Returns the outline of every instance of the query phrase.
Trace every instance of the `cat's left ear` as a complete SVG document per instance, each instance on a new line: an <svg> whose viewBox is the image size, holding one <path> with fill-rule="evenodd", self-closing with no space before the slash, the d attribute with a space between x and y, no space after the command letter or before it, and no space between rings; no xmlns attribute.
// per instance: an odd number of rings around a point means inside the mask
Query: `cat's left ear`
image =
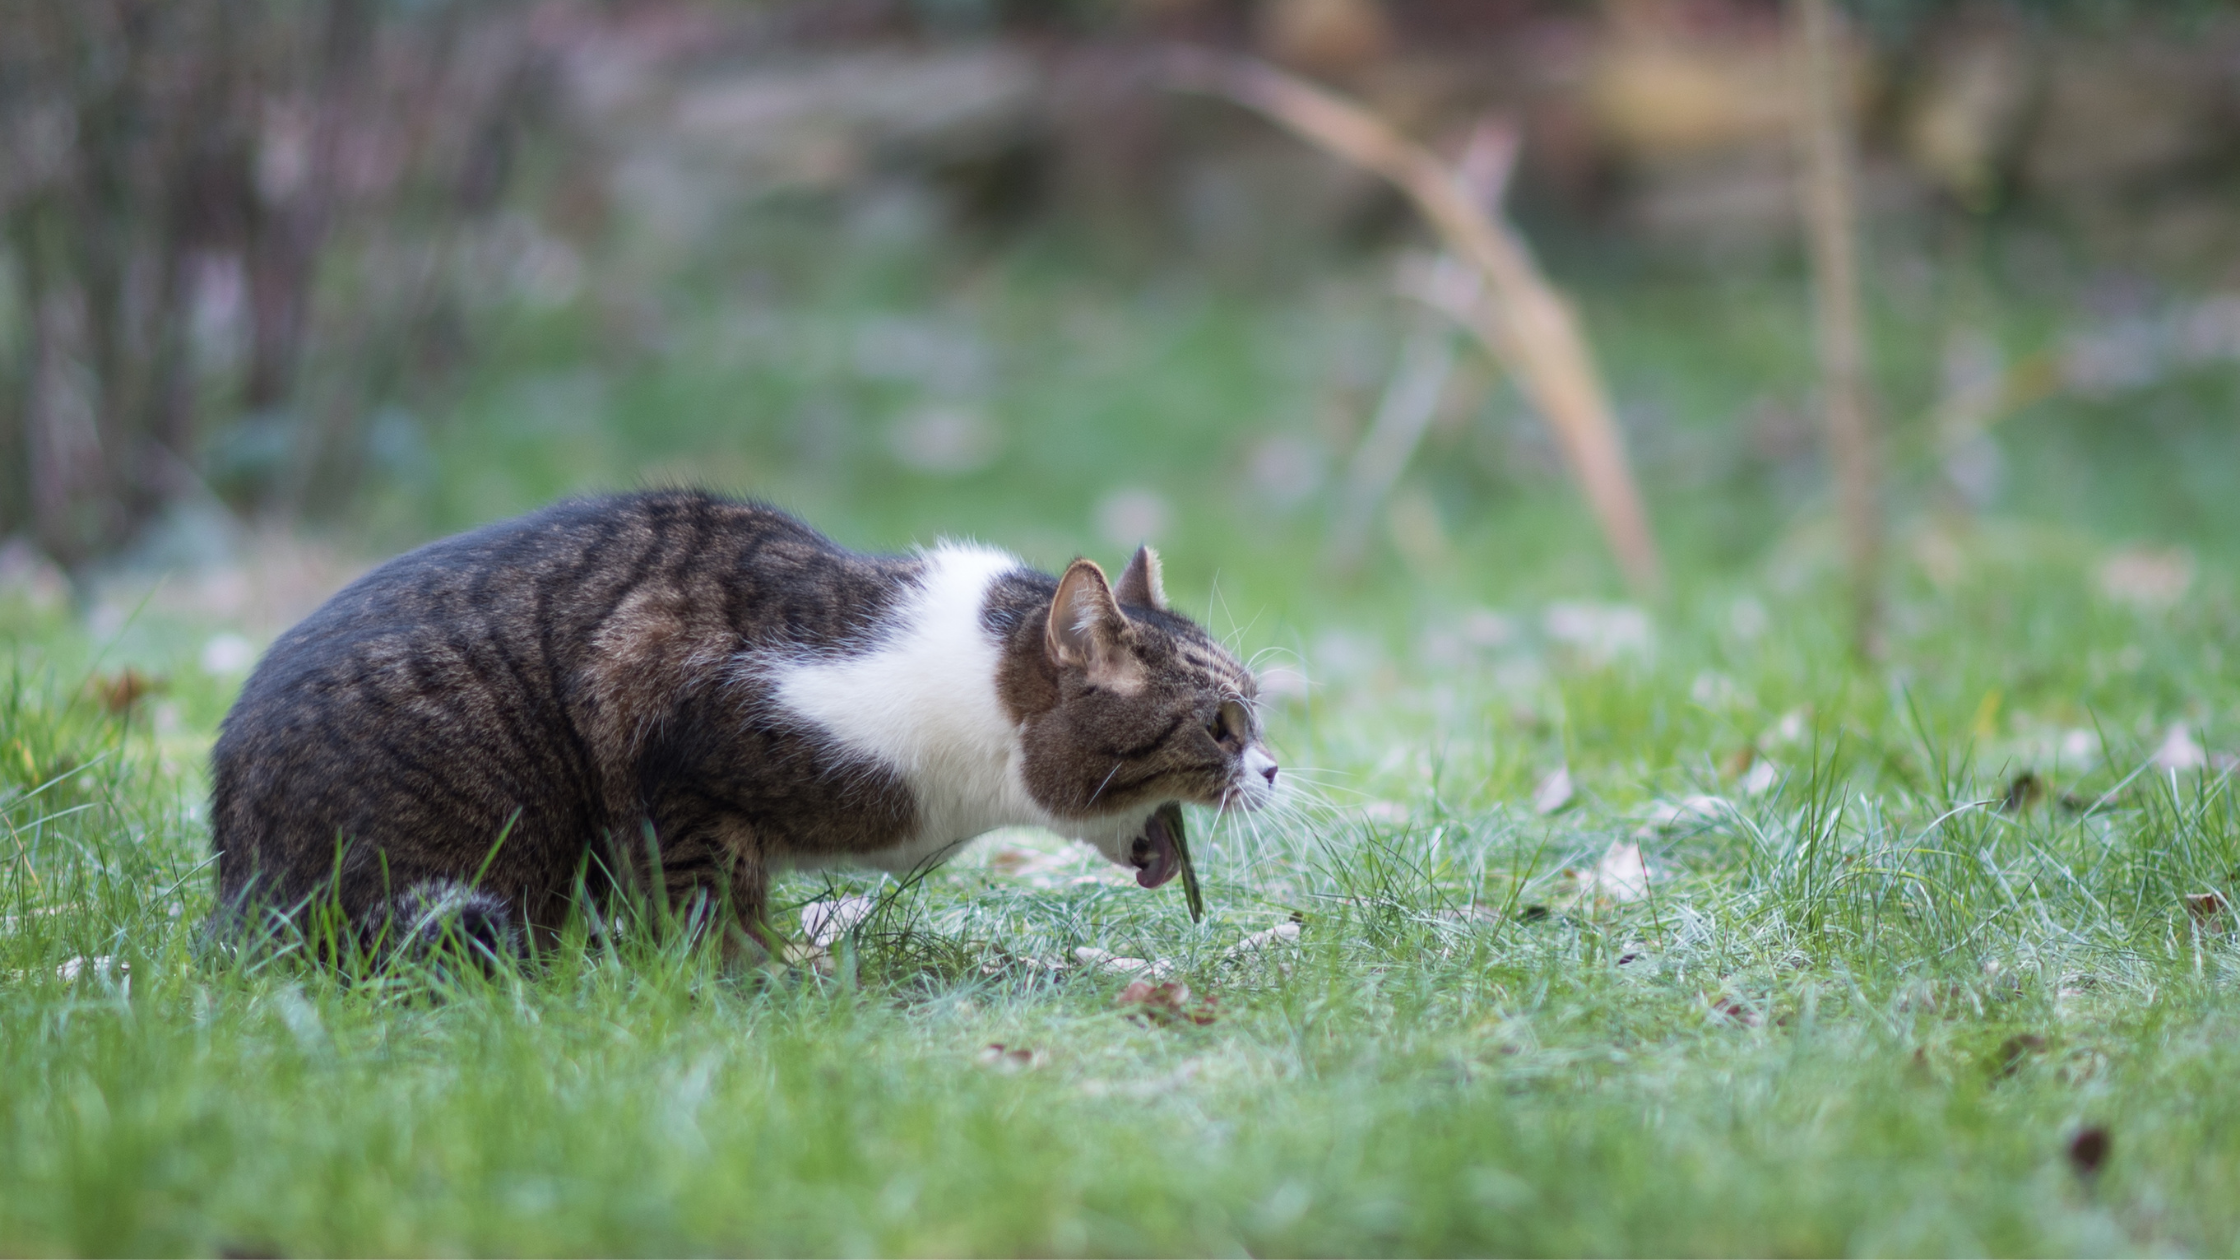
<svg viewBox="0 0 2240 1260"><path fill-rule="evenodd" d="M1101 568L1091 561L1079 558L1069 567L1061 579L1047 618L1045 641L1049 659L1061 668L1083 668L1095 684L1125 689L1140 679L1142 667L1125 643L1130 627Z"/></svg>
<svg viewBox="0 0 2240 1260"><path fill-rule="evenodd" d="M1152 608L1158 611L1167 611L1168 605L1161 574L1161 564L1157 553L1147 545L1141 545L1130 559L1113 591L1120 603Z"/></svg>

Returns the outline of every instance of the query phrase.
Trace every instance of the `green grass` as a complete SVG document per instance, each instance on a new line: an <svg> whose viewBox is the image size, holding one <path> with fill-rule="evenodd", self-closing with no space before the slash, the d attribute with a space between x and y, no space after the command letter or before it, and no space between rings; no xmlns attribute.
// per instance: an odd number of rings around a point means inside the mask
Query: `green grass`
<svg viewBox="0 0 2240 1260"><path fill-rule="evenodd" d="M972 532L1053 563L1098 541L1090 504L1111 485L1153 485L1174 503L1170 587L1245 648L1299 651L1322 685L1270 715L1285 762L1317 785L1299 808L1248 821L1193 816L1212 914L1193 926L1174 888L1148 894L1030 837L1002 837L908 888L856 875L791 880L783 903L876 892L882 907L822 965L727 976L713 952L626 931L491 977L408 971L366 979L210 948L200 757L233 685L192 664L207 624L154 611L105 644L59 612L0 606L9 652L0 723L0 1252L353 1253L2103 1253L2240 1251L2239 923L2188 914L2189 893L2240 897L2240 816L2227 769L2156 771L2147 761L2175 722L2214 752L2236 747L2240 607L2195 460L2230 456L2231 434L2205 419L2168 450L2114 438L2093 405L2052 403L2016 420L2014 489L1987 517L1912 508L1893 575L1888 658L1850 664L1812 478L1740 453L1733 420L1760 392L1806 381L1778 278L1739 296L1669 280L1589 301L1624 401L1682 373L1644 462L1678 575L1646 649L1597 656L1548 632L1549 600L1610 598L1610 573L1558 483L1469 453L1516 417L1499 390L1435 444L1411 484L1437 507L1449 547L1346 578L1320 566L1320 508L1254 498L1243 453L1268 432L1306 434L1380 383L1341 360L1387 361L1392 317L1368 283L1278 301L1192 290L1115 296L1022 266L998 282L810 276L783 291L784 343L722 296L678 299L672 351L608 358L562 315L523 329L426 439L429 458L363 504L360 536L400 544L580 487L687 473L786 497L854 543ZM854 323L891 311L963 321L1000 354L984 396L1007 430L997 462L959 478L916 474L881 455L879 424L920 387L847 367ZM2184 600L2153 610L2111 602L2090 577L2109 545L2190 541L2201 567ZM1117 1002L1128 978L1078 964L1080 947L1157 960L1216 1007L1212 1022L1143 1022ZM87 699L82 680L129 659L172 684L122 722ZM1579 876L1628 842L1648 861L1648 895L1620 901ZM2211 414L2223 381L2177 381L2154 404ZM2066 1144L2093 1125L2113 1143L2096 1177L2071 1167ZM1566 765L1578 789L1568 810L1536 814L1533 786ZM1297 946L1240 957L1238 940L1298 916ZM1467 637L1479 604L1508 613L1510 636ZM1756 795L1736 777L1746 748L1777 770ZM1922 469L1901 464L1901 502L1933 504ZM1047 853L1022 872L998 847Z"/></svg>

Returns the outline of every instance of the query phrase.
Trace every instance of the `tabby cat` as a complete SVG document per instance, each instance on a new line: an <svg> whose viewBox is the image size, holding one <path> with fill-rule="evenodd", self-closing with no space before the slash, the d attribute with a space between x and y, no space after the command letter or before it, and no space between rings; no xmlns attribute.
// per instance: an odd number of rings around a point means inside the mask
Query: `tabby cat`
<svg viewBox="0 0 2240 1260"><path fill-rule="evenodd" d="M1250 809L1275 795L1278 767L1262 740L1252 674L1199 627L1167 607L1155 552L1139 548L1115 585L1085 558L1054 579L997 550L951 542L907 555L856 554L773 507L681 490L574 501L425 546L375 568L278 639L248 681L212 753L220 929L296 924L307 906L337 907L360 942L377 953L450 933L492 948L519 948L525 932L557 929L580 890L599 903L631 885L768 939L763 922L773 871L853 863L900 871L924 866L992 827L1038 825L1087 841L1150 889L1170 880L1183 860L1175 801Z"/></svg>

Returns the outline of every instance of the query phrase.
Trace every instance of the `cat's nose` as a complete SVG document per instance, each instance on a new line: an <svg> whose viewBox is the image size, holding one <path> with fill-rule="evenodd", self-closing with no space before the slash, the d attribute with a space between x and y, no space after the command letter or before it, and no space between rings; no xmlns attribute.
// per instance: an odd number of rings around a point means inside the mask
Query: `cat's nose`
<svg viewBox="0 0 2240 1260"><path fill-rule="evenodd" d="M1252 777L1257 776L1264 780L1263 791L1272 791L1275 787L1278 771L1278 765L1265 749L1256 744L1245 751L1238 776L1242 783L1249 783Z"/></svg>

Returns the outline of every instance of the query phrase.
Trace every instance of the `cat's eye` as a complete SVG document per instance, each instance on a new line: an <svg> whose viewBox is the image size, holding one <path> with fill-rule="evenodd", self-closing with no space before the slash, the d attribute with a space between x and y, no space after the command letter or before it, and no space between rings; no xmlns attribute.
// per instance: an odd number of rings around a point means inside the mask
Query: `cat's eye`
<svg viewBox="0 0 2240 1260"><path fill-rule="evenodd" d="M1218 743L1226 744L1233 740L1242 739L1249 730L1249 716L1241 703L1233 699L1222 703L1207 728L1208 735Z"/></svg>

